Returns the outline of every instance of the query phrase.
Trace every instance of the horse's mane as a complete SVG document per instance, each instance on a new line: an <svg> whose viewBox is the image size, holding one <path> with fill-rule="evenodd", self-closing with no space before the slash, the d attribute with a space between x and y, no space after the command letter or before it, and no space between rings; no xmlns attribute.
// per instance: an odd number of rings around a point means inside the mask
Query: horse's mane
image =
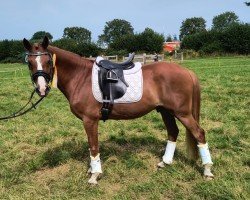
<svg viewBox="0 0 250 200"><path fill-rule="evenodd" d="M59 48L54 46L49 45L47 49L52 53L55 53L57 58L61 58L62 59L67 60L67 61L75 64L75 66L82 66L83 64L87 65L85 64L90 63L93 65L93 60L82 57L79 55L69 51L62 49Z"/></svg>

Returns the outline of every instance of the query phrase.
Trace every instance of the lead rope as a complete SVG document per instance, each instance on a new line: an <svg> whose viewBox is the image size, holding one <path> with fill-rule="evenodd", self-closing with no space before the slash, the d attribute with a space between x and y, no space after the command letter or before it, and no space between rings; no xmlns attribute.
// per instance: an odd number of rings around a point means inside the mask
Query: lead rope
<svg viewBox="0 0 250 200"><path fill-rule="evenodd" d="M36 109L36 106L43 100L45 96L41 97L39 97L41 98L34 103L34 104L31 102L36 90L36 87L31 94L31 95L28 101L22 108L8 116L2 117L0 117L0 121L3 120L15 118L23 115L32 110L33 108ZM52 87L57 88L57 69L55 64L56 62L56 54L53 54L53 65L54 71L52 80L51 85ZM27 109L24 112L23 110L31 103L31 106Z"/></svg>
<svg viewBox="0 0 250 200"><path fill-rule="evenodd" d="M35 110L36 108L36 106L43 100L44 96L43 97L39 97L41 98L34 103L34 104L31 102L33 97L36 90L35 88L33 92L32 92L30 97L28 101L22 108L8 116L2 117L1 116L0 120L4 120L13 118L24 115L25 114L34 108ZM27 109L24 111L23 110L31 103L31 106Z"/></svg>

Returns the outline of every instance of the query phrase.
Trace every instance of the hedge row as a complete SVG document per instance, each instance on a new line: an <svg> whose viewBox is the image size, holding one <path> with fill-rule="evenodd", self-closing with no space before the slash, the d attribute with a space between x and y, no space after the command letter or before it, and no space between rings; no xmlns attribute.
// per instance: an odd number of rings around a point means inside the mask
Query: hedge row
<svg viewBox="0 0 250 200"><path fill-rule="evenodd" d="M194 50L202 54L225 53L248 54L250 53L250 24L236 24L222 31L212 31L214 30L199 33L192 35L186 36L182 41L181 49L189 49Z"/></svg>
<svg viewBox="0 0 250 200"><path fill-rule="evenodd" d="M4 63L8 63L21 62L23 58L24 52L24 48L22 42L23 41L11 40L2 40L4 41L0 41L0 62Z"/></svg>
<svg viewBox="0 0 250 200"><path fill-rule="evenodd" d="M250 54L250 24L236 24L222 31L215 31L211 30L183 37L181 48L185 50L193 50L202 54L226 53L241 54ZM117 42L112 44L110 48L105 51L93 43L80 43L80 44L73 40L69 39L59 39L51 44L63 49L73 52L86 57L92 56L94 57L104 52L108 54L121 54L123 55L131 51L138 51L141 49L144 51L153 51L158 52L159 50L157 44L149 45L149 39L144 38L149 38L143 35L143 39L139 40L139 44L144 44L142 45L135 45L138 43L135 39L135 36L131 37L125 37ZM23 46L22 41L14 40L4 40L0 42L0 62L3 63L23 62L24 58L24 54L25 50ZM160 36L154 40L161 42ZM150 46L150 49L145 49L145 47ZM121 46L123 47L121 50Z"/></svg>
<svg viewBox="0 0 250 200"><path fill-rule="evenodd" d="M2 40L4 41L0 41L0 63L10 63L23 62L24 60L25 49L24 49L22 41L14 40ZM86 57L92 56L96 56L100 54L101 50L96 44L91 43L85 44L86 43L77 44L76 41L68 39L61 39L52 43L52 45L56 46L63 49L68 50L70 51Z"/></svg>

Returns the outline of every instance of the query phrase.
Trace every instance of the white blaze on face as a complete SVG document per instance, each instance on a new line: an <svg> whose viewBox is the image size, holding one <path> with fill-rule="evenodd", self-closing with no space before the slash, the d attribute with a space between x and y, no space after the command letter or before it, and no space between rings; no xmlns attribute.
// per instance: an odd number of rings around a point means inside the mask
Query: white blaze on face
<svg viewBox="0 0 250 200"><path fill-rule="evenodd" d="M44 77L43 76L39 76L37 80L37 85L39 89L39 91L41 95L45 95L46 88L46 84L47 85ZM37 56L37 58L35 59L37 63L37 70L43 70L41 62L41 56Z"/></svg>

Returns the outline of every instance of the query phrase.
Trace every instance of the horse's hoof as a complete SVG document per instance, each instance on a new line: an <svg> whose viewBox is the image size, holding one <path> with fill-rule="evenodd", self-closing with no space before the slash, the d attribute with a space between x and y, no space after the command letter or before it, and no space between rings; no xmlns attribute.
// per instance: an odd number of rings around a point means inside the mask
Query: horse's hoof
<svg viewBox="0 0 250 200"><path fill-rule="evenodd" d="M98 182L96 181L100 178L100 174L102 174L97 172L92 174L90 179L88 181L89 185L90 184L96 185Z"/></svg>
<svg viewBox="0 0 250 200"><path fill-rule="evenodd" d="M163 161L157 164L158 169L159 168L164 168L165 167L165 163Z"/></svg>
<svg viewBox="0 0 250 200"><path fill-rule="evenodd" d="M212 174L210 168L212 167L209 165L205 165L204 174L205 179L208 180L213 180L214 179L214 175Z"/></svg>
<svg viewBox="0 0 250 200"><path fill-rule="evenodd" d="M210 180L214 180L214 176L204 176L205 180L210 181Z"/></svg>
<svg viewBox="0 0 250 200"><path fill-rule="evenodd" d="M207 180L213 180L214 179L214 175L209 171L204 173L204 178Z"/></svg>
<svg viewBox="0 0 250 200"><path fill-rule="evenodd" d="M214 179L214 175L209 171L209 172L204 173L204 178L207 180L213 180Z"/></svg>

